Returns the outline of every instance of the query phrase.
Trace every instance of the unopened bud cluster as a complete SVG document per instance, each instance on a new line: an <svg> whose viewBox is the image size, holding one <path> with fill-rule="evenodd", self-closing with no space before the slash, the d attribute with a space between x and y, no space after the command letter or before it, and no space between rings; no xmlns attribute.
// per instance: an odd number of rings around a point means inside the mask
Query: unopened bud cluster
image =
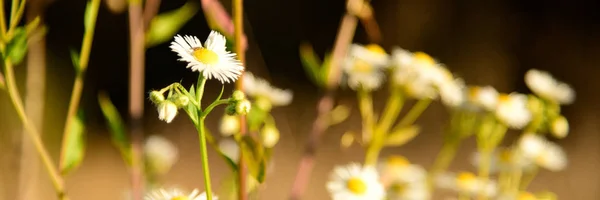
<svg viewBox="0 0 600 200"><path fill-rule="evenodd" d="M229 104L226 108L226 114L229 115L245 115L249 113L251 108L251 103L246 98L246 96L242 91L236 90L229 99Z"/></svg>
<svg viewBox="0 0 600 200"><path fill-rule="evenodd" d="M150 100L157 106L157 110L159 115L159 119L169 123L174 119L178 112L178 109L188 106L190 100L189 97L179 93L171 94L165 99L164 95L162 91L150 91Z"/></svg>

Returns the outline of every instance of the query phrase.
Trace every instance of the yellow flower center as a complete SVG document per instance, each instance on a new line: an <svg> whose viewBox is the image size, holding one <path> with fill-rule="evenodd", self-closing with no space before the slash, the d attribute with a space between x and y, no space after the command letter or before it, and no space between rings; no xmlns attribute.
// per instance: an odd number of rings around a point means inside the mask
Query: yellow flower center
<svg viewBox="0 0 600 200"><path fill-rule="evenodd" d="M186 196L178 196L171 198L171 200L188 200L190 199Z"/></svg>
<svg viewBox="0 0 600 200"><path fill-rule="evenodd" d="M528 192L521 192L519 195L519 196L518 200L536 200L537 198L536 196Z"/></svg>
<svg viewBox="0 0 600 200"><path fill-rule="evenodd" d="M370 45L366 45L365 48L369 51L373 53L379 54L382 55L386 54L385 50L380 46L376 44L368 44Z"/></svg>
<svg viewBox="0 0 600 200"><path fill-rule="evenodd" d="M467 172L461 172L457 177L457 184L459 188L463 190L467 190L472 187L477 178L473 173Z"/></svg>
<svg viewBox="0 0 600 200"><path fill-rule="evenodd" d="M398 156L394 155L395 156L390 156L387 160L387 162L389 165L396 166L400 167L409 165L410 163L406 158L402 156Z"/></svg>
<svg viewBox="0 0 600 200"><path fill-rule="evenodd" d="M470 87L469 90L469 95L471 98L472 99L477 99L477 97L481 90L481 88L476 86L472 86L474 87Z"/></svg>
<svg viewBox="0 0 600 200"><path fill-rule="evenodd" d="M196 60L205 64L212 65L218 63L219 59L219 57L214 51L204 48L195 48L192 54Z"/></svg>
<svg viewBox="0 0 600 200"><path fill-rule="evenodd" d="M424 66L432 66L435 64L435 60L430 56L427 54L423 52L415 52L413 56L413 58L414 62L420 64Z"/></svg>
<svg viewBox="0 0 600 200"><path fill-rule="evenodd" d="M498 98L499 102L509 102L510 100L510 96L507 94L500 94Z"/></svg>
<svg viewBox="0 0 600 200"><path fill-rule="evenodd" d="M365 182L359 178L355 177L349 179L346 184L347 184L347 188L353 193L358 194L363 194L366 192L367 188L367 186Z"/></svg>
<svg viewBox="0 0 600 200"><path fill-rule="evenodd" d="M363 73L369 73L373 70L373 66L368 63L365 61L360 59L356 59L354 63L354 65L352 69L354 72Z"/></svg>

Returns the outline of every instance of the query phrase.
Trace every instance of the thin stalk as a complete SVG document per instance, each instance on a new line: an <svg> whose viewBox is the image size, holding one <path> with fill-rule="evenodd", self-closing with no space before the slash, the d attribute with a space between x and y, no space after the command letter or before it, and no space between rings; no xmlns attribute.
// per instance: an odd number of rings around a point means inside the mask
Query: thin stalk
<svg viewBox="0 0 600 200"><path fill-rule="evenodd" d="M390 96L388 99L381 118L375 130L376 133L384 133L388 132L390 128L397 118L403 106L404 101L401 90L394 87L392 87L390 92Z"/></svg>
<svg viewBox="0 0 600 200"><path fill-rule="evenodd" d="M379 136L373 135L374 121L373 105L371 93L367 91L359 89L358 94L359 108L362 119L362 131L363 141L371 141L371 143L375 143L379 138Z"/></svg>
<svg viewBox="0 0 600 200"><path fill-rule="evenodd" d="M18 5L18 7L17 8L15 0L13 0L13 5L11 6L11 17L10 24L8 32L9 37L10 36L12 35L12 31L14 31L18 24L24 12L26 0L21 0ZM12 10L13 8L16 10Z"/></svg>
<svg viewBox="0 0 600 200"><path fill-rule="evenodd" d="M238 59L245 67L245 50L243 40L244 33L243 18L243 0L233 0L233 17L234 29L235 49ZM246 194L247 190L246 186L247 180L247 164L244 159L243 142L240 142L239 147L238 178L238 200L245 200L249 198ZM243 138L247 131L246 128L246 120L245 116L240 116L240 134ZM242 91L244 90L243 85L243 76L240 76L236 83L236 88Z"/></svg>
<svg viewBox="0 0 600 200"><path fill-rule="evenodd" d="M0 89L5 89L6 85L4 78L4 74L3 76L2 72L0 72Z"/></svg>
<svg viewBox="0 0 600 200"><path fill-rule="evenodd" d="M207 200L212 200L213 193L212 193L210 176L208 158L206 137L204 117L199 118L199 119L197 128L199 140L203 171L204 176L205 188Z"/></svg>
<svg viewBox="0 0 600 200"><path fill-rule="evenodd" d="M482 181L487 182L489 179L491 160L492 151L487 149L485 150L480 151L480 161L478 167L478 173L479 179L480 177ZM479 193L478 199L482 200L486 200L487 198L486 192L483 190Z"/></svg>
<svg viewBox="0 0 600 200"><path fill-rule="evenodd" d="M0 0L0 33L2 37L2 40L5 40L1 43L5 43L8 38L6 37L7 29L5 16L5 12L4 5L5 5L4 0Z"/></svg>
<svg viewBox="0 0 600 200"><path fill-rule="evenodd" d="M445 142L442 147L442 148L438 154L431 169L430 170L430 179L431 179L447 170L447 169L456 155L457 152L460 145L460 141L456 140L457 141L453 141Z"/></svg>
<svg viewBox="0 0 600 200"><path fill-rule="evenodd" d="M64 128L63 133L63 137L61 149L61 157L59 165L63 167L65 163L63 163L64 158L68 149L66 148L67 144L67 139L71 129L72 123L79 107L81 97L83 89L84 83L85 74L89 61L90 54L93 41L94 34L97 15L93 15L90 27L85 31L82 46L80 52L80 57L78 65L76 68L77 70L75 79L71 94L71 96ZM91 5L93 10L92 13L98 13L99 6L100 4L100 0L93 0Z"/></svg>
<svg viewBox="0 0 600 200"><path fill-rule="evenodd" d="M519 189L520 191L524 191L528 188L529 184L533 181L537 174L538 174L539 170L537 166L534 166L532 170L527 173L524 173L521 180L519 185Z"/></svg>
<svg viewBox="0 0 600 200"><path fill-rule="evenodd" d="M145 33L141 0L131 0L129 3L129 19L130 59L129 106L130 128L132 151L131 177L132 193L133 200L142 200L144 191L144 184L142 146L144 138L144 134L142 118L144 113L144 106L145 94L144 90L145 58Z"/></svg>
<svg viewBox="0 0 600 200"><path fill-rule="evenodd" d="M429 98L425 98L420 100L411 108L411 109L401 120L396 126L397 127L404 127L409 125L415 122L418 118L430 104L433 100Z"/></svg>
<svg viewBox="0 0 600 200"><path fill-rule="evenodd" d="M12 64L8 58L4 60L4 68L6 73L7 89L9 95L12 103L16 110L20 120L21 120L26 131L26 132L32 141L37 151L41 158L47 172L51 179L56 192L59 199L64 200L68 199L64 189L64 184L63 180L53 162L47 150L42 141L39 133L35 127L31 123L27 117L23 106L22 101L16 86L16 82L14 77L14 73Z"/></svg>

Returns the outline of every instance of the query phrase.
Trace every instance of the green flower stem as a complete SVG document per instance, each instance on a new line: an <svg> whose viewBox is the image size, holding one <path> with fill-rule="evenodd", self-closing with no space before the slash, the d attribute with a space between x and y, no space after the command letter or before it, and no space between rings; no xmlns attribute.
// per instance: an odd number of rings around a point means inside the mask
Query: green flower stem
<svg viewBox="0 0 600 200"><path fill-rule="evenodd" d="M71 97L67 113L65 124L63 131L63 137L61 149L61 158L59 164L62 168L65 163L62 162L67 150L67 139L71 129L73 118L76 117L77 110L78 110L83 88L84 84L85 71L86 71L88 65L93 39L97 15L92 16L92 22L89 28L85 31L82 46L80 52L80 57L78 65L76 68L77 70L75 79L71 94ZM91 6L95 11L91 13L97 13L100 5L100 0L93 0Z"/></svg>
<svg viewBox="0 0 600 200"><path fill-rule="evenodd" d="M382 133L384 134L388 132L390 128L397 118L402 108L404 103L404 99L401 92L398 88L392 87L390 93L390 97L389 97L381 119L375 130L376 134Z"/></svg>
<svg viewBox="0 0 600 200"><path fill-rule="evenodd" d="M452 161L455 157L461 142L460 140L450 140L452 141L447 141L443 144L442 148L439 152L430 171L428 181L430 187L433 188L433 182L435 177L447 170Z"/></svg>
<svg viewBox="0 0 600 200"><path fill-rule="evenodd" d="M13 32L21 19L22 15L23 15L25 6L26 0L21 0L17 8L17 1L19 0L13 0L11 7L11 17L10 26L8 31L8 35L11 36L12 36L12 30Z"/></svg>
<svg viewBox="0 0 600 200"><path fill-rule="evenodd" d="M539 171L539 168L536 166L534 166L532 170L527 173L524 173L521 180L519 184L519 188L517 188L521 191L525 191L528 187L529 185L534 179L537 175Z"/></svg>
<svg viewBox="0 0 600 200"><path fill-rule="evenodd" d="M217 106L224 104L228 104L229 100L230 99L223 99L215 101L212 103L201 113L200 118L203 118L207 116L212 110L213 109Z"/></svg>
<svg viewBox="0 0 600 200"><path fill-rule="evenodd" d="M420 100L411 108L411 109L401 120L396 126L394 129L407 126L415 122L416 120L424 111L430 104L433 100L429 98L425 98Z"/></svg>
<svg viewBox="0 0 600 200"><path fill-rule="evenodd" d="M35 127L31 123L27 117L23 106L22 101L17 88L12 64L7 57L4 61L4 68L6 73L7 89L10 98L12 103L15 108L20 119L25 129L32 141L37 151L41 158L47 172L52 182L59 199L64 200L68 200L67 196L64 189L64 184L63 180L53 162L47 150L42 141L39 133Z"/></svg>
<svg viewBox="0 0 600 200"><path fill-rule="evenodd" d="M6 24L4 4L4 0L0 0L0 33L2 40L3 45L1 46L4 46L5 42L7 42L6 34L7 30Z"/></svg>
<svg viewBox="0 0 600 200"><path fill-rule="evenodd" d="M373 139L373 134L372 136L374 122L373 111L373 106L371 94L370 92L360 89L359 88L358 93L359 108L362 119L362 129L363 139L366 139L366 141L372 141Z"/></svg>
<svg viewBox="0 0 600 200"><path fill-rule="evenodd" d="M209 168L207 149L207 145L205 127L205 118L203 117L199 117L199 122L196 128L197 128L199 140L201 157L202 159L202 164L204 176L205 185L206 197L207 195L207 200L212 200L212 195L213 195L211 187L211 182Z"/></svg>
<svg viewBox="0 0 600 200"><path fill-rule="evenodd" d="M480 161L478 169L478 176L486 183L489 179L490 170L491 162L491 157L492 151L487 149L480 151ZM484 200L488 198L485 194L485 191L481 191L481 192L478 197L478 199Z"/></svg>
<svg viewBox="0 0 600 200"><path fill-rule="evenodd" d="M196 91L196 100L198 103L198 107L201 111L201 100L203 96L204 91L204 87L207 79L201 74L199 74L197 82L197 87L195 93Z"/></svg>
<svg viewBox="0 0 600 200"><path fill-rule="evenodd" d="M0 73L0 89L5 89L5 85L6 85L3 74L2 73L1 71Z"/></svg>

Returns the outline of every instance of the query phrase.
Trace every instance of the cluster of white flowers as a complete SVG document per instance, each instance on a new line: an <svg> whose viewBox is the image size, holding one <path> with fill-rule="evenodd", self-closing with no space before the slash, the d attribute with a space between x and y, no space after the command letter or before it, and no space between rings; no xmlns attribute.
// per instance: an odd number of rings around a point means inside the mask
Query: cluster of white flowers
<svg viewBox="0 0 600 200"><path fill-rule="evenodd" d="M377 171L374 167L366 166L364 167L356 163L353 163L346 166L340 166L335 168L327 185L329 191L333 200L381 200L385 198L386 193L384 188L379 179L379 175Z"/></svg>
<svg viewBox="0 0 600 200"><path fill-rule="evenodd" d="M445 189L449 189L461 194L472 196L476 196L482 194L488 197L494 197L498 192L498 188L496 182L490 180L486 180L481 178L470 172L461 172L457 174L449 173L445 173L438 176L435 181L438 187Z"/></svg>
<svg viewBox="0 0 600 200"><path fill-rule="evenodd" d="M380 180L387 190L387 195L389 200L426 200L431 198L431 193L427 181L427 172L422 166L410 163L407 159L401 156L395 156L397 155L388 157L386 161L382 163L380 163L379 170L382 176Z"/></svg>
<svg viewBox="0 0 600 200"><path fill-rule="evenodd" d="M539 135L532 133L528 133L523 135L519 141L518 148L524 157L533 161L539 166L547 169L553 171L558 171L562 170L566 168L567 162L566 154L563 149L559 146L547 140L543 137Z"/></svg>

